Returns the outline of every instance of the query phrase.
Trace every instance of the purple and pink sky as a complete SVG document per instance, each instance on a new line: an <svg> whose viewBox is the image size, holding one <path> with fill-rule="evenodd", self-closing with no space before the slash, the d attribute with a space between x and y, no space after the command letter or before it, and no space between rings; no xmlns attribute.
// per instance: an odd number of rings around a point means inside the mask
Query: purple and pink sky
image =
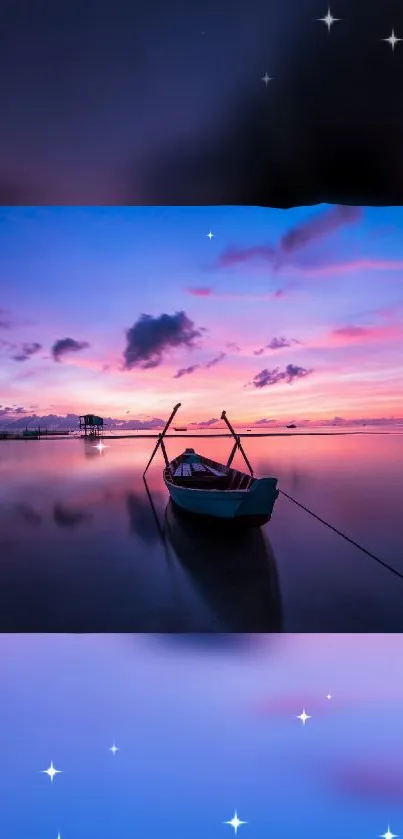
<svg viewBox="0 0 403 839"><path fill-rule="evenodd" d="M209 207L1 208L0 213L0 273L3 295L0 313L0 422L19 417L94 413L123 420L165 418L175 402L182 401L181 422L213 420L225 409L236 424L253 424L262 420L329 421L403 417L403 250L401 239L403 208L363 208L321 206L281 210L251 207Z"/></svg>

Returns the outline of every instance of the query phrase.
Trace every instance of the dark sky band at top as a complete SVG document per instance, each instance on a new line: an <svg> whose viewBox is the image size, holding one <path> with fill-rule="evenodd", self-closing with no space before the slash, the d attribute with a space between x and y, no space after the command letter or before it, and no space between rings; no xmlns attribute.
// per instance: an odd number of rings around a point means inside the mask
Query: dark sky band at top
<svg viewBox="0 0 403 839"><path fill-rule="evenodd" d="M399 205L403 191L403 110L399 107L403 76L403 12L397 0L354 1L336 0L329 5L321 0L241 0L163 3L78 0L50 4L41 0L3 0L0 25L0 202L4 204L251 204L278 207L326 203Z"/></svg>

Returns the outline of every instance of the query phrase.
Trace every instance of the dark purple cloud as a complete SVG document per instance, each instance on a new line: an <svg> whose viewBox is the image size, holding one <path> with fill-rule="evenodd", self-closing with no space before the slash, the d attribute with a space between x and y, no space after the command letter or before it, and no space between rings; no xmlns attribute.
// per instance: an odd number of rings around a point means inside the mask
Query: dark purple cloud
<svg viewBox="0 0 403 839"><path fill-rule="evenodd" d="M362 210L360 207L337 205L319 213L289 230L280 240L280 248L283 252L288 254L308 245L313 241L321 239L346 225L356 222L362 217Z"/></svg>
<svg viewBox="0 0 403 839"><path fill-rule="evenodd" d="M201 366L197 364L188 367L179 369L173 378L178 379L186 375L190 375L191 374L197 369Z"/></svg>
<svg viewBox="0 0 403 839"><path fill-rule="evenodd" d="M206 368L210 368L215 365L219 363L225 358L226 354L225 352L220 352L219 354L208 362L207 362L205 366Z"/></svg>
<svg viewBox="0 0 403 839"><path fill-rule="evenodd" d="M283 382L290 384L296 379L303 378L312 373L312 371L296 365L288 364L282 372L278 367L272 370L264 369L260 373L256 374L251 384L253 384L255 388L262 388L270 385L274 385Z"/></svg>
<svg viewBox="0 0 403 839"><path fill-rule="evenodd" d="M282 376L278 368L273 370L269 370L266 368L256 375L252 381L252 384L257 388L262 388L266 386L275 384L282 380Z"/></svg>
<svg viewBox="0 0 403 839"><path fill-rule="evenodd" d="M58 363L62 357L67 354L72 352L76 352L80 351L89 347L89 343L85 341L77 341L74 339L68 337L66 338L57 340L52 346L51 351L53 358Z"/></svg>
<svg viewBox="0 0 403 839"><path fill-rule="evenodd" d="M221 253L214 268L226 268L260 259L268 263L276 270L288 261L289 257L301 249L314 242L322 239L348 224L354 223L361 218L362 211L360 207L337 205L318 212L313 217L296 225L283 235L276 246L269 244L252 246L245 248L229 247ZM281 289L274 293L274 297L281 297L285 294Z"/></svg>
<svg viewBox="0 0 403 839"><path fill-rule="evenodd" d="M190 375L196 370L200 368L201 364L196 364L188 367L179 369L173 378L179 379L185 375ZM208 369L218 364L225 358L226 354L225 352L221 352L205 364L204 367Z"/></svg>
<svg viewBox="0 0 403 839"><path fill-rule="evenodd" d="M254 355L258 356L263 354L266 349L275 350L289 347L293 344L299 344L300 342L296 339L287 339L283 337L274 337L268 344L263 347L259 349L254 351Z"/></svg>
<svg viewBox="0 0 403 839"><path fill-rule="evenodd" d="M66 416L53 414L39 415L32 413L33 408L31 404L29 413L21 406L0 406L1 428L18 430L26 427L31 428L38 428L38 425L50 429L78 430L78 415L70 413ZM144 419L135 419L125 420L109 417L104 418L104 428L122 431L136 430L141 431L159 430L164 427L166 419L151 417ZM337 418L332 420L314 422L310 425L326 426L332 423L360 426L364 423L381 427L386 426L403 424L403 417L364 418L353 420ZM209 420L190 424L202 428L207 428L221 421L215 417ZM267 425L277 422L272 419L262 419L252 422L252 425L261 426Z"/></svg>
<svg viewBox="0 0 403 839"><path fill-rule="evenodd" d="M34 413L22 413L25 409L5 406L0 411L0 416L4 418L1 424L3 428L11 429L32 428L42 427L50 429L70 430L73 431L78 429L79 422L79 416L74 413L70 413L65 416L52 414L44 415L37 415ZM123 431L134 430L158 430L164 427L166 420L159 418L153 417L143 420L132 419L128 420L121 420L110 417L104 418L104 428Z"/></svg>
<svg viewBox="0 0 403 839"><path fill-rule="evenodd" d="M173 315L163 314L155 318L150 315L142 314L136 323L126 331L126 338L127 342L124 352L124 369L129 370L136 366L145 369L155 367L161 363L164 353L169 349L183 346L193 348L197 339L201 337L204 330L195 328L194 324L182 310Z"/></svg>
<svg viewBox="0 0 403 839"><path fill-rule="evenodd" d="M251 261L255 259L262 259L272 261L276 255L276 249L271 245L258 245L245 248L241 248L231 247L222 252L218 258L218 262L217 267L222 268L226 268L243 263Z"/></svg>
<svg viewBox="0 0 403 839"><path fill-rule="evenodd" d="M22 408L19 410L15 408L5 408L4 411L0 411L0 415L7 414L7 419L2 422L2 427L16 430L27 427L31 427L36 428L40 425L49 429L67 429L75 430L78 426L78 415L74 414L67 414L67 416L60 416L51 414L42 416L39 416L34 413L28 413ZM15 417L17 413L22 416Z"/></svg>
<svg viewBox="0 0 403 839"><path fill-rule="evenodd" d="M368 328L351 325L335 329L331 331L331 334L342 337L352 338L359 337L363 337L370 333L372 329Z"/></svg>
<svg viewBox="0 0 403 839"><path fill-rule="evenodd" d="M273 350L291 346L291 341L283 337L275 337L267 344L267 348Z"/></svg>
<svg viewBox="0 0 403 839"><path fill-rule="evenodd" d="M195 424L200 428L207 428L219 421L217 418L213 418L208 420L199 422Z"/></svg>
<svg viewBox="0 0 403 839"><path fill-rule="evenodd" d="M36 342L31 343L23 343L21 350L17 354L13 356L13 359L20 362L28 359L42 349L42 345Z"/></svg>
<svg viewBox="0 0 403 839"><path fill-rule="evenodd" d="M227 349L234 352L240 352L241 350L240 346L237 343L233 342L227 342L226 345Z"/></svg>
<svg viewBox="0 0 403 839"><path fill-rule="evenodd" d="M118 428L121 430L158 430L163 428L166 422L166 420L154 417L151 417L146 420L140 420L132 419L125 421L116 420L111 417L104 421L104 425L107 424L108 428Z"/></svg>
<svg viewBox="0 0 403 839"><path fill-rule="evenodd" d="M24 408L20 406L18 407L5 406L3 407L0 406L0 416L12 415L13 417L15 414L20 415L25 414L27 413Z"/></svg>

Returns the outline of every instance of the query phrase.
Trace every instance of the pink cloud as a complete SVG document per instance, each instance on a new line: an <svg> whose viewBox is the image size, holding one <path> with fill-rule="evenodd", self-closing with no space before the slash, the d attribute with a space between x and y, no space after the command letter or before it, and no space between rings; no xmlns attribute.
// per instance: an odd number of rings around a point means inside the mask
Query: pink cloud
<svg viewBox="0 0 403 839"><path fill-rule="evenodd" d="M403 337L403 325L394 323L365 327L350 325L332 330L326 338L326 344L333 344L360 343L381 340L385 341Z"/></svg>
<svg viewBox="0 0 403 839"><path fill-rule="evenodd" d="M367 335L372 333L373 330L370 328L361 327L352 325L332 330L332 335L350 338L360 338Z"/></svg>
<svg viewBox="0 0 403 839"><path fill-rule="evenodd" d="M285 718L283 719L296 718L301 712L304 707L308 715L330 711L332 700L328 700L324 694L323 699L316 694L311 695L304 693L296 693L294 694L285 694L276 696L268 697L255 704L252 709L257 715L270 717L275 716ZM338 701L337 707L340 711L340 704Z"/></svg>
<svg viewBox="0 0 403 839"><path fill-rule="evenodd" d="M403 303L395 305L386 307L381 307L375 310L374 314L382 318L391 319L395 318L400 315L403 315Z"/></svg>
<svg viewBox="0 0 403 839"><path fill-rule="evenodd" d="M219 256L216 266L219 269L232 267L259 259L266 261L277 271L286 266L287 270L305 276L330 276L367 270L374 271L403 271L403 260L395 259L379 259L368 257L362 257L355 259L345 260L323 264L302 264L289 258L289 253L282 254L271 246L254 246L244 249L229 248ZM276 296L281 296L281 292Z"/></svg>
<svg viewBox="0 0 403 839"><path fill-rule="evenodd" d="M261 300L278 299L284 297L286 293L284 290L277 290L273 292L261 293L252 294L254 293L216 292L211 288L207 290L199 289L187 288L186 292L194 296L203 297L210 297L214 296L215 299L240 300Z"/></svg>
<svg viewBox="0 0 403 839"><path fill-rule="evenodd" d="M377 270L396 271L403 270L403 260L380 260L368 258L357 259L322 265L303 266L293 265L292 268L299 273L306 275L331 276L337 274L344 274L356 271L369 270Z"/></svg>
<svg viewBox="0 0 403 839"><path fill-rule="evenodd" d="M213 289L209 287L189 287L186 289L187 293L188 293L194 296L201 297L207 297L212 295L213 291Z"/></svg>
<svg viewBox="0 0 403 839"><path fill-rule="evenodd" d="M84 369L92 370L100 372L106 372L107 368L109 370L111 365L106 363L101 366L101 362L94 359L86 359L82 357L76 356L69 356L65 361L63 365L73 367Z"/></svg>

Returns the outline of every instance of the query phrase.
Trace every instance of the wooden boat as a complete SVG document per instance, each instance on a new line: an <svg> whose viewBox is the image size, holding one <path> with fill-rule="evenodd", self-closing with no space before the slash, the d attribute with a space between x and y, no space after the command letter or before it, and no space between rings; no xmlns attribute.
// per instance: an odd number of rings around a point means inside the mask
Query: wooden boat
<svg viewBox="0 0 403 839"><path fill-rule="evenodd" d="M200 517L255 526L261 526L270 520L275 502L278 496L277 479L273 477L255 478L250 464L241 444L239 435L235 433L223 410L221 418L225 421L235 440L234 445L226 465L222 464L198 454L192 449L188 449L169 463L163 439L180 403L174 409L155 447L144 473L144 476L159 446L161 446L165 461L163 477L174 505L186 513ZM230 467L238 448L242 454L249 469L249 474Z"/></svg>
<svg viewBox="0 0 403 839"><path fill-rule="evenodd" d="M291 429L295 429L297 427L296 424L292 423L287 425L286 424L286 428Z"/></svg>
<svg viewBox="0 0 403 839"><path fill-rule="evenodd" d="M187 432L187 427L174 427L174 431L179 432Z"/></svg>

